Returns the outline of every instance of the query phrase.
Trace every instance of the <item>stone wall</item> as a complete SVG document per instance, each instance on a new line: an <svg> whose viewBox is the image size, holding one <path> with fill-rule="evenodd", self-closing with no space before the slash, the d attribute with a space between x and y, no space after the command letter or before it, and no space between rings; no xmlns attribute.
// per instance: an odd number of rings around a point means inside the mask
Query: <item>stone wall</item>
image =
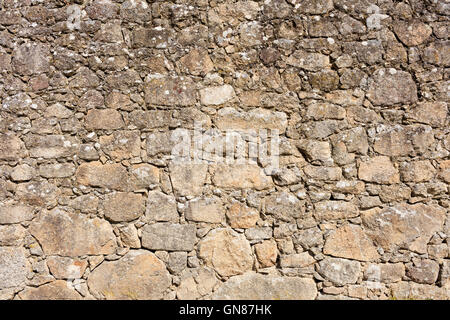
<svg viewBox="0 0 450 320"><path fill-rule="evenodd" d="M448 299L450 286L449 235L450 132L449 121L449 2L444 0L268 0L262 1L200 0L156 1L134 0L63 1L1 0L0 21L0 299L257 299ZM222 143L220 134L233 129L250 153L248 130L269 129L279 141L278 169L262 159L240 163L215 161L204 148L199 161L173 161L173 132L195 133L195 122L220 138L213 143Z"/></svg>

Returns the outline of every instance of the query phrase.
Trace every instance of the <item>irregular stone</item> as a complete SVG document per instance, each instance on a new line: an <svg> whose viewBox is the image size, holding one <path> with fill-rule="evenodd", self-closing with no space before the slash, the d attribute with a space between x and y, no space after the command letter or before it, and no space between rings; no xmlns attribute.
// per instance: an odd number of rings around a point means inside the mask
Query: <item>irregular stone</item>
<svg viewBox="0 0 450 320"><path fill-rule="evenodd" d="M439 264L433 260L425 259L413 259L413 265L408 265L406 271L406 275L414 281L419 283L428 284L432 284L436 282L438 278L439 272Z"/></svg>
<svg viewBox="0 0 450 320"><path fill-rule="evenodd" d="M53 184L49 183L46 180L34 182L24 183L18 185L16 191L16 195L23 203L34 206L46 206L52 207L56 205L59 197L61 193L61 190Z"/></svg>
<svg viewBox="0 0 450 320"><path fill-rule="evenodd" d="M39 168L39 173L42 177L49 178L64 178L72 176L75 172L75 167L73 164L69 163L59 163L55 164L41 165Z"/></svg>
<svg viewBox="0 0 450 320"><path fill-rule="evenodd" d="M219 187L226 188L238 188L240 189L253 188L257 190L261 190L269 188L273 183L270 177L265 175L263 170L256 165L235 164L235 165L218 164L214 166L214 174L212 178L214 184Z"/></svg>
<svg viewBox="0 0 450 320"><path fill-rule="evenodd" d="M147 164L140 164L131 166L130 171L130 184L134 186L135 189L148 189L151 185L155 185L159 183L160 177L160 173L158 168L154 166Z"/></svg>
<svg viewBox="0 0 450 320"><path fill-rule="evenodd" d="M70 286L68 281L63 280L58 280L42 285L36 288L28 287L24 290L19 293L19 298L23 300L81 300L82 298L80 294Z"/></svg>
<svg viewBox="0 0 450 320"><path fill-rule="evenodd" d="M239 275L231 278L222 285L211 297L212 299L227 300L308 300L316 299L317 291L314 280L308 278L292 277L284 277L264 275L253 273L248 273L243 275Z"/></svg>
<svg viewBox="0 0 450 320"><path fill-rule="evenodd" d="M179 217L177 210L177 204L175 199L176 198L170 195L167 195L159 191L151 191L148 195L146 215L150 220L157 221L176 221Z"/></svg>
<svg viewBox="0 0 450 320"><path fill-rule="evenodd" d="M163 262L158 259L153 253L143 250L132 250L119 260L115 261L105 261L91 273L88 279L88 284L90 289L94 296L101 298L120 300L124 299L129 300L135 300L162 299L171 282L170 277Z"/></svg>
<svg viewBox="0 0 450 320"><path fill-rule="evenodd" d="M300 200L296 197L290 193L286 192L279 192L271 195L265 199L265 209L266 213L271 215L280 220L285 221L290 221L294 219L302 217L305 213L304 202Z"/></svg>
<svg viewBox="0 0 450 320"><path fill-rule="evenodd" d="M98 198L92 195L83 195L69 201L69 206L76 210L78 210L84 213L97 213L98 205L99 201Z"/></svg>
<svg viewBox="0 0 450 320"><path fill-rule="evenodd" d="M430 181L434 176L436 171L428 159L423 161L415 161L402 163L400 166L400 177L403 182L423 182Z"/></svg>
<svg viewBox="0 0 450 320"><path fill-rule="evenodd" d="M317 261L307 252L301 252L303 253L293 254L281 256L280 261L280 266L283 268L304 268L312 265Z"/></svg>
<svg viewBox="0 0 450 320"><path fill-rule="evenodd" d="M248 112L240 112L235 109L230 107L219 109L215 122L218 129L223 131L230 130L253 130L257 133L259 132L256 130L265 129L278 130L279 134L283 134L285 132L287 124L287 118L286 114L282 112L272 111L260 108L254 109Z"/></svg>
<svg viewBox="0 0 450 320"><path fill-rule="evenodd" d="M447 103L440 101L435 102L421 102L407 112L407 117L415 122L423 123L430 125L434 127L439 127L444 125L447 120L448 108Z"/></svg>
<svg viewBox="0 0 450 320"><path fill-rule="evenodd" d="M359 215L358 208L354 204L349 202L341 201L325 200L327 201L321 201L314 204L314 208L315 210L314 214L316 218L322 221L325 220L332 220L347 219L355 217Z"/></svg>
<svg viewBox="0 0 450 320"><path fill-rule="evenodd" d="M155 77L146 82L145 87L145 102L149 105L178 106L185 106L194 105L196 101L195 94L195 84L190 78L182 77Z"/></svg>
<svg viewBox="0 0 450 320"><path fill-rule="evenodd" d="M222 276L229 276L241 274L252 269L253 263L252 252L249 243L242 234L238 234L231 229L219 228L211 231L205 238L201 240L198 246L198 256L205 261L206 265L213 268Z"/></svg>
<svg viewBox="0 0 450 320"><path fill-rule="evenodd" d="M14 135L2 133L0 135L0 160L12 161L21 159L27 156L27 152L24 144L20 139L20 138Z"/></svg>
<svg viewBox="0 0 450 320"><path fill-rule="evenodd" d="M308 71L319 71L326 68L330 67L329 57L320 53L312 53L302 50L297 50L287 58L286 63L290 65L304 69Z"/></svg>
<svg viewBox="0 0 450 320"><path fill-rule="evenodd" d="M300 230L293 235L293 240L295 244L299 244L300 245L305 249L310 249L310 248L322 245L324 241L322 233L320 229L316 227L312 227L304 230Z"/></svg>
<svg viewBox="0 0 450 320"><path fill-rule="evenodd" d="M87 114L85 120L86 129L89 130L103 129L108 130L113 130L122 128L124 126L124 122L121 114L117 110L105 109L90 109Z"/></svg>
<svg viewBox="0 0 450 320"><path fill-rule="evenodd" d="M331 181L340 180L342 176L342 169L338 167L330 167L316 166L308 165L303 168L304 173L307 177L311 179L320 180Z"/></svg>
<svg viewBox="0 0 450 320"><path fill-rule="evenodd" d="M248 240L264 240L269 239L273 236L273 231L271 227L252 227L254 228L249 228L245 230L245 235Z"/></svg>
<svg viewBox="0 0 450 320"><path fill-rule="evenodd" d="M235 92L233 87L229 85L221 85L223 86L210 87L204 88L200 90L200 99L202 104L207 105L219 105L223 104L227 102L235 97Z"/></svg>
<svg viewBox="0 0 450 320"><path fill-rule="evenodd" d="M170 177L174 191L177 194L181 196L185 196L189 195L196 196L201 194L204 185L206 181L206 176L208 168L207 164L180 164L170 163L169 166Z"/></svg>
<svg viewBox="0 0 450 320"><path fill-rule="evenodd" d="M359 166L358 173L359 179L369 182L373 182L381 184L391 184L400 182L398 170L395 168L389 158L385 156L378 156L369 159L368 161L361 162Z"/></svg>
<svg viewBox="0 0 450 320"><path fill-rule="evenodd" d="M402 43L410 47L419 45L426 41L428 37L432 34L432 28L429 26L418 20L414 20L410 21L397 21L393 24L394 26L394 31Z"/></svg>
<svg viewBox="0 0 450 320"><path fill-rule="evenodd" d="M324 14L330 11L334 8L332 0L311 0L301 1L299 2L295 0L289 0L287 1L293 4L294 4L297 12L303 14Z"/></svg>
<svg viewBox="0 0 450 320"><path fill-rule="evenodd" d="M240 228L244 229L254 227L259 219L259 212L255 209L247 206L238 202L234 202L227 211L226 215L229 223L232 228Z"/></svg>
<svg viewBox="0 0 450 320"><path fill-rule="evenodd" d="M0 207L0 224L9 224L20 223L26 221L32 220L34 216L34 208L30 206L19 204L11 205L13 204L2 204Z"/></svg>
<svg viewBox="0 0 450 320"><path fill-rule="evenodd" d="M17 165L13 170L11 173L11 178L13 181L20 182L31 180L35 175L35 169L27 164L22 164L24 165Z"/></svg>
<svg viewBox="0 0 450 320"><path fill-rule="evenodd" d="M364 272L364 279L369 281L387 283L392 283L401 281L405 274L405 268L403 263L397 263L389 264L391 263L377 264L372 263L367 266Z"/></svg>
<svg viewBox="0 0 450 320"><path fill-rule="evenodd" d="M169 271L175 274L179 273L185 269L187 264L187 253L185 252L173 252L169 253L168 267Z"/></svg>
<svg viewBox="0 0 450 320"><path fill-rule="evenodd" d="M112 134L107 136L100 136L99 141L103 152L108 155L115 160L120 161L122 160L140 156L141 146L140 135L139 131L116 131Z"/></svg>
<svg viewBox="0 0 450 320"><path fill-rule="evenodd" d="M405 204L399 204L394 206L381 209L363 211L361 215L363 224L369 237L386 251L392 252L398 248L404 248L421 253L426 253L427 249L426 246L429 240L435 232L442 230L445 219L445 209L434 205L417 204L413 205Z"/></svg>
<svg viewBox="0 0 450 320"><path fill-rule="evenodd" d="M90 219L82 215L63 211L59 209L41 212L37 219L33 221L29 228L29 232L38 240L46 255L56 255L73 257L84 255L113 254L116 247L116 240L111 225L107 222L98 218Z"/></svg>
<svg viewBox="0 0 450 320"><path fill-rule="evenodd" d="M180 59L181 69L184 72L197 76L203 76L207 74L214 69L214 65L209 56L206 50L192 49L188 54L184 56Z"/></svg>
<svg viewBox="0 0 450 320"><path fill-rule="evenodd" d="M104 214L107 219L113 222L128 222L134 220L138 218L144 213L145 207L145 202L143 196L138 194L123 192L115 192L105 196L105 200L103 202Z"/></svg>
<svg viewBox="0 0 450 320"><path fill-rule="evenodd" d="M378 69L369 80L369 89L367 93L368 99L375 105L413 104L418 100L417 93L417 89L414 81L409 73L390 68L392 69Z"/></svg>
<svg viewBox="0 0 450 320"><path fill-rule="evenodd" d="M401 281L403 282L394 283L391 287L391 294L394 299L415 300L426 300L430 299L437 300L441 300L448 299L448 294L446 288L442 288L431 285L419 284L412 282Z"/></svg>
<svg viewBox="0 0 450 320"><path fill-rule="evenodd" d="M66 257L52 256L47 258L47 265L49 269L53 276L57 279L80 279L83 275L89 263L85 260L77 259Z"/></svg>
<svg viewBox="0 0 450 320"><path fill-rule="evenodd" d="M20 288L24 286L27 280L27 274L32 270L26 258L26 253L24 249L19 247L0 247L0 289L13 288Z"/></svg>
<svg viewBox="0 0 450 320"><path fill-rule="evenodd" d="M261 243L256 244L254 247L256 256L261 267L269 267L274 266L277 260L278 253L277 246L276 242L272 240L266 240Z"/></svg>
<svg viewBox="0 0 450 320"><path fill-rule="evenodd" d="M0 246L21 246L24 238L25 238L26 234L26 229L24 228L20 225L0 225Z"/></svg>
<svg viewBox="0 0 450 320"><path fill-rule="evenodd" d="M29 151L31 157L49 159L56 158L71 157L75 155L80 145L80 142L78 138L73 136L55 135L47 135L43 136L35 135L29 135L24 138L25 145Z"/></svg>
<svg viewBox="0 0 450 320"><path fill-rule="evenodd" d="M342 286L348 284L352 284L356 283L360 273L360 263L356 261L349 260L337 258L329 258L327 257L319 262L319 266L318 270L319 274L326 278L334 284L338 286Z"/></svg>
<svg viewBox="0 0 450 320"><path fill-rule="evenodd" d="M331 119L335 119L340 120L345 118L346 114L345 109L337 105L326 103L314 103L309 105L306 112L306 116L315 120Z"/></svg>
<svg viewBox="0 0 450 320"><path fill-rule="evenodd" d="M77 169L76 174L76 179L79 184L87 186L100 187L117 190L122 190L126 189L126 185L124 185L124 181L127 181L128 175L126 169L120 164L104 164L104 166L101 162L95 161L93 162L82 163Z"/></svg>
<svg viewBox="0 0 450 320"><path fill-rule="evenodd" d="M142 234L142 246L151 250L181 251L190 251L194 249L194 245L197 241L196 236L196 229L195 225L187 224L183 225L170 223L157 223L144 226Z"/></svg>
<svg viewBox="0 0 450 320"><path fill-rule="evenodd" d="M147 28L139 27L134 29L132 35L132 44L133 48L149 47L151 48L164 49L168 47L172 42L172 37L171 30L158 26L153 28Z"/></svg>
<svg viewBox="0 0 450 320"><path fill-rule="evenodd" d="M325 141L307 140L301 140L298 145L298 147L304 154L309 161L314 161L318 160L323 162L331 160L331 148L329 142Z"/></svg>
<svg viewBox="0 0 450 320"><path fill-rule="evenodd" d="M358 226L349 224L339 228L329 235L327 238L323 249L323 253L331 256L364 261L373 261L379 259L379 254L377 253L377 249L372 242L372 240L365 235L362 229Z"/></svg>
<svg viewBox="0 0 450 320"><path fill-rule="evenodd" d="M28 42L16 47L13 53L12 65L15 72L24 75L30 75L43 73L49 71L50 65L49 66L50 54L49 49L46 45L34 42Z"/></svg>
<svg viewBox="0 0 450 320"><path fill-rule="evenodd" d="M217 223L221 223L224 219L225 214L225 210L221 201L217 198L213 197L214 198L200 198L194 199L188 202L188 206L185 212L185 217L187 220L199 222Z"/></svg>
<svg viewBox="0 0 450 320"><path fill-rule="evenodd" d="M141 247L141 243L140 239L138 235L138 232L136 228L133 224L123 226L119 227L119 234L123 245L132 248L139 248Z"/></svg>
<svg viewBox="0 0 450 320"><path fill-rule="evenodd" d="M211 293L218 282L216 278L214 270L210 268L206 267L198 267L196 268L191 268L185 269L181 275L181 281L179 286L177 290L177 298L181 300L188 300L197 299Z"/></svg>

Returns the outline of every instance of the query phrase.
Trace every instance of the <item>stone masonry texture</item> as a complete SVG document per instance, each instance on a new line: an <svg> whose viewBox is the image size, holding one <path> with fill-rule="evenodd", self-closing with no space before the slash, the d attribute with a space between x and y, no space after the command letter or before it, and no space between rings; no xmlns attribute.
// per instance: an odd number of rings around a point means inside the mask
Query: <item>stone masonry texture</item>
<svg viewBox="0 0 450 320"><path fill-rule="evenodd" d="M446 0L87 0L0 0L0 299L365 299L450 299L450 115L448 107L450 81L450 3ZM174 162L170 155L175 145L171 135L181 132L193 133L197 122L211 139L224 131L267 130L279 136L278 167L272 169L266 160L233 164L215 161L206 139L201 162ZM237 134L244 143L251 137Z"/></svg>

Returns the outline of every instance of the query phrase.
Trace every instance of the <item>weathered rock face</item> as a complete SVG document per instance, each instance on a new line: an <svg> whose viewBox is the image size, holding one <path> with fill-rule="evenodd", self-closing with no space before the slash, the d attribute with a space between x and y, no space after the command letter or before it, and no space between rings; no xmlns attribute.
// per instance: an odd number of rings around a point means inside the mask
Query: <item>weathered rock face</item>
<svg viewBox="0 0 450 320"><path fill-rule="evenodd" d="M205 261L207 266L214 268L221 276L229 276L241 274L252 269L253 263L252 253L249 243L242 234L240 235L230 229L216 229L209 233L199 244L199 257Z"/></svg>
<svg viewBox="0 0 450 320"><path fill-rule="evenodd" d="M118 261L108 261L104 262L91 273L88 279L88 283L89 287L92 291L93 295L101 299L125 299L129 300L144 299L161 299L165 291L170 285L170 279L169 274L163 262L150 252L142 250L134 250L126 254L123 258Z"/></svg>
<svg viewBox="0 0 450 320"><path fill-rule="evenodd" d="M232 277L210 297L214 299L227 300L279 300L313 300L317 295L317 289L312 279L295 277L284 277L268 276L252 273L246 273L248 274Z"/></svg>
<svg viewBox="0 0 450 320"><path fill-rule="evenodd" d="M421 253L425 253L427 243L435 232L442 231L443 225L446 218L445 209L437 206L429 206L421 204L410 205L406 204L395 205L384 209L374 209L363 212L361 218L369 236L379 245L389 252L400 248L404 248Z"/></svg>
<svg viewBox="0 0 450 320"><path fill-rule="evenodd" d="M0 9L0 299L208 299L212 298L299 299L449 299L450 289L450 159L449 71L450 61L448 0L419 1L331 0L210 0L186 1L110 0L69 1L3 0Z"/></svg>
<svg viewBox="0 0 450 320"><path fill-rule="evenodd" d="M82 215L68 212L59 209L55 209L51 211L43 211L40 215L31 225L29 231L41 244L45 254L52 255L70 256L72 257L84 255L89 255L110 254L114 252L116 247L116 240L111 225L107 222L98 218L89 219Z"/></svg>

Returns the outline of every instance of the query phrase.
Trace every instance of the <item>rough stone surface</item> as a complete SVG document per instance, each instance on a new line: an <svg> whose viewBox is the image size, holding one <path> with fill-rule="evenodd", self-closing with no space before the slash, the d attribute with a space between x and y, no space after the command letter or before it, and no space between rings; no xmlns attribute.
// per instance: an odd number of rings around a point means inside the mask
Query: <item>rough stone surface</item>
<svg viewBox="0 0 450 320"><path fill-rule="evenodd" d="M196 230L195 225L184 225L168 223L155 223L144 227L142 237L142 247L154 250L183 251L190 251L193 249L196 242Z"/></svg>
<svg viewBox="0 0 450 320"><path fill-rule="evenodd" d="M144 212L145 208L145 204L144 199L141 195L132 193L119 192L107 195L103 203L105 218L113 222L126 222L134 220L141 216Z"/></svg>
<svg viewBox="0 0 450 320"><path fill-rule="evenodd" d="M24 286L27 279L27 275L31 268L26 258L24 249L16 247L0 247L0 288L1 290L9 288L20 288Z"/></svg>
<svg viewBox="0 0 450 320"><path fill-rule="evenodd" d="M342 286L346 284L351 284L356 283L359 275L360 270L360 266L359 262L355 261L342 259L338 258L327 258L319 262L319 267L318 272L324 277L330 281L334 284L338 286Z"/></svg>

